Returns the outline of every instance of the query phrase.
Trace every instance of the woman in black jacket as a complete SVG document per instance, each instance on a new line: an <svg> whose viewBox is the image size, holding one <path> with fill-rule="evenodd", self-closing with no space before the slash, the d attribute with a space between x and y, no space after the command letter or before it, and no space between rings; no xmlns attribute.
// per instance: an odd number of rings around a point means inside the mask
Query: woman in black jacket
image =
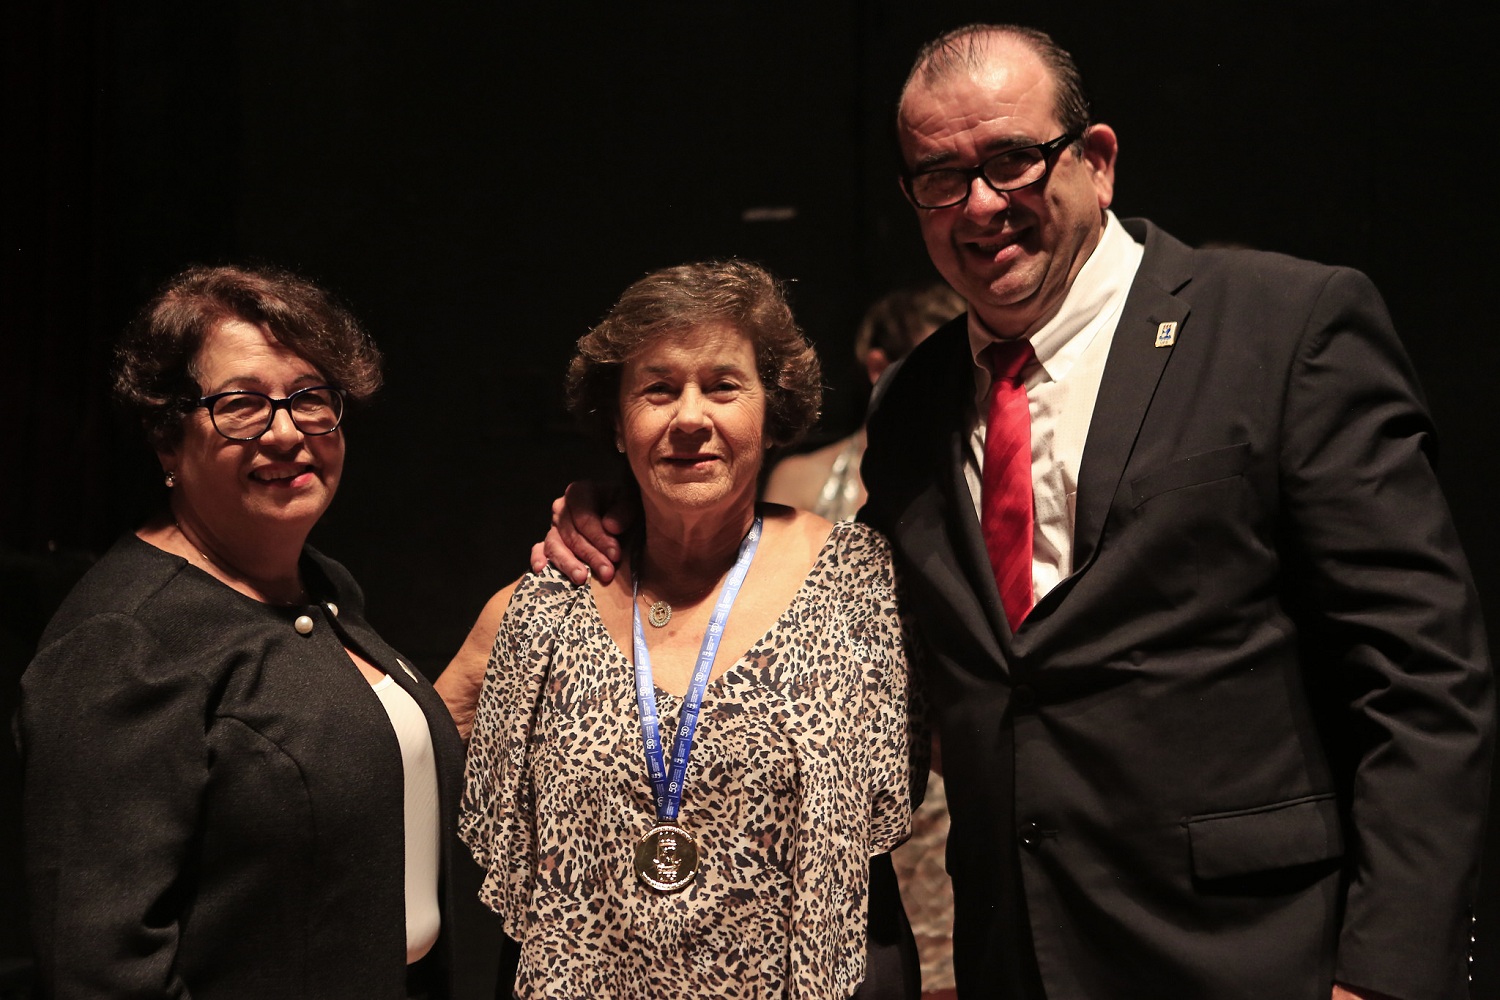
<svg viewBox="0 0 1500 1000"><path fill-rule="evenodd" d="M431 686L364 621L362 593L343 567L306 546L305 539L336 493L343 466L345 401L366 399L380 384L380 355L355 320L320 289L282 271L225 267L189 270L172 280L148 305L117 349L116 394L141 420L163 469L167 509L116 544L83 578L54 618L24 679L20 718L24 760L26 859L39 977L53 997L350 998L443 997L447 992L445 877L464 752L451 720Z"/></svg>

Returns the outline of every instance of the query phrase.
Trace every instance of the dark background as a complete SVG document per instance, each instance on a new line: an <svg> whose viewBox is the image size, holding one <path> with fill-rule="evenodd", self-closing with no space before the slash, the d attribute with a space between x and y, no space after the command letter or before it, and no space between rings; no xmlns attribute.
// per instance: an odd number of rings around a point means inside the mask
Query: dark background
<svg viewBox="0 0 1500 1000"><path fill-rule="evenodd" d="M313 541L348 565L368 591L370 620L434 675L452 654L487 596L520 573L562 485L607 460L570 430L558 391L572 345L632 279L653 268L718 254L757 258L792 283L793 306L824 356L829 386L823 437L849 430L864 404L850 351L862 307L893 284L931 275L915 224L895 185L892 105L917 44L943 29L974 20L1019 20L1048 29L1079 59L1097 117L1120 133L1116 213L1148 216L1187 242L1234 241L1364 269L1384 292L1430 396L1444 443L1441 470L1493 624L1500 621L1500 541L1487 493L1500 434L1488 410L1500 350L1492 317L1495 205L1492 158L1495 16L1481 3L1408 5L1312 0L1294 4L877 2L566 5L518 13L501 4L258 1L253 3L12 4L2 13L0 150L9 169L0 204L0 716L14 710L15 679L51 609L80 569L161 497L155 461L105 399L110 341L159 281L190 263L261 260L287 265L338 291L369 326L388 357L386 390L349 421L346 484ZM23 961L12 753L0 754L0 960ZM1474 997L1500 996L1500 848L1494 848L1480 908ZM492 927L476 917L469 926L471 995L481 995Z"/></svg>

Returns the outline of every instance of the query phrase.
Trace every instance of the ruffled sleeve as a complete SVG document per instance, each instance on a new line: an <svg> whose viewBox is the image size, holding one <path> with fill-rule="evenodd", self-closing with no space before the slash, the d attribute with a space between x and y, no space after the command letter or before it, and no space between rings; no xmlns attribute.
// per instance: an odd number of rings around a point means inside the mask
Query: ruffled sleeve
<svg viewBox="0 0 1500 1000"><path fill-rule="evenodd" d="M901 613L898 598L899 585L888 541L865 525L854 523L840 526L849 532L843 562L859 578L853 588L851 633L866 652L864 690L859 731L871 733L866 780L870 813L869 852L872 856L890 851L909 837L912 813L925 790L930 757L930 739L920 681L920 651L914 631Z"/></svg>
<svg viewBox="0 0 1500 1000"><path fill-rule="evenodd" d="M530 574L518 584L500 625L488 663L469 746L459 833L485 872L479 895L481 901L501 915L505 932L518 940L522 932L535 865L532 806L527 779L537 708L550 673L558 628L584 591L550 567L541 574Z"/></svg>

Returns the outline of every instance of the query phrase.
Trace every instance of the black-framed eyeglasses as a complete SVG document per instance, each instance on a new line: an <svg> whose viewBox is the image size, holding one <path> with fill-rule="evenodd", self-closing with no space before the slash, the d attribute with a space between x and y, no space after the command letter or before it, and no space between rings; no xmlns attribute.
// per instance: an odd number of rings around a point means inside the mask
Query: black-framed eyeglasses
<svg viewBox="0 0 1500 1000"><path fill-rule="evenodd" d="M344 412L345 394L343 390L330 385L316 385L300 389L283 398L275 398L263 393L245 390L234 390L206 396L197 400L196 406L208 409L215 430L224 437L237 441L255 441L271 429L277 409L285 409L295 427L304 435L317 436L329 434L339 427Z"/></svg>
<svg viewBox="0 0 1500 1000"><path fill-rule="evenodd" d="M919 208L931 209L945 208L960 204L968 198L975 178L980 176L995 193L1009 193L1041 182L1049 175L1062 151L1081 136L1082 132L1072 132L1045 143L1007 150L985 160L977 166L965 168L940 168L904 175L901 180L908 196Z"/></svg>

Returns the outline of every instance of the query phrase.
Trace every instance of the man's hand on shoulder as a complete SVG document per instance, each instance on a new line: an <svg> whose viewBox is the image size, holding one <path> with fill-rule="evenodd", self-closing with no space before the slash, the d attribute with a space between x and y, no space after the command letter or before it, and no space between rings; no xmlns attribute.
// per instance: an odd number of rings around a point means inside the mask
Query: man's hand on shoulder
<svg viewBox="0 0 1500 1000"><path fill-rule="evenodd" d="M611 491L601 483L584 481L569 484L564 495L553 502L551 527L543 541L533 546L530 564L533 572L539 572L550 562L577 584L584 584L591 572L604 584L612 580L621 555L618 539L638 515L634 498L625 490Z"/></svg>

